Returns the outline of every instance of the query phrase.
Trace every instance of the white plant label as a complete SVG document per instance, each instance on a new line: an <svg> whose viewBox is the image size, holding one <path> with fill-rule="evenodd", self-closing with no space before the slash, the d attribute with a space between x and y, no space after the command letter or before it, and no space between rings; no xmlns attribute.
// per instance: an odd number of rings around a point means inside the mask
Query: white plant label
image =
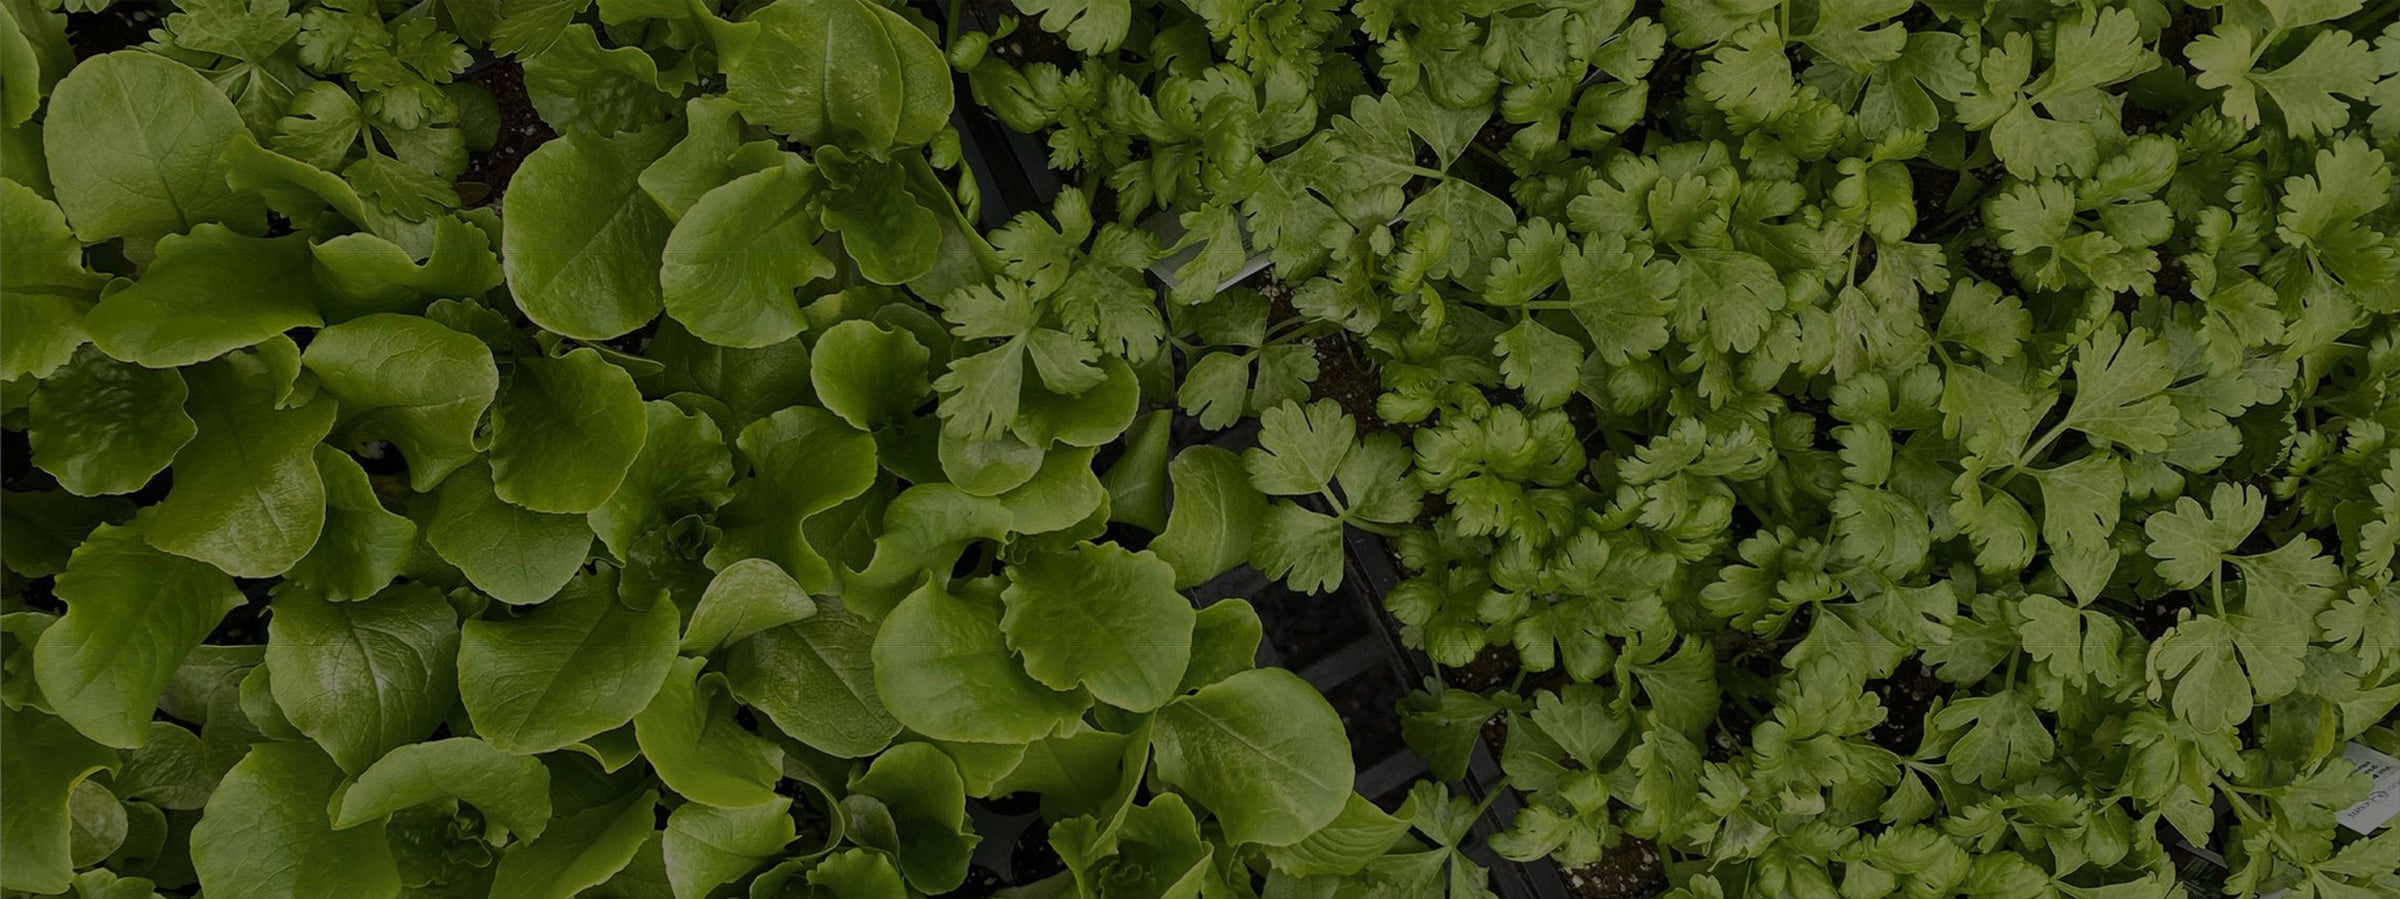
<svg viewBox="0 0 2400 899"><path fill-rule="evenodd" d="M2400 760L2353 741L2346 746L2344 756L2359 767L2361 771L2374 779L2374 787L2368 797L2336 815L2339 823L2361 834L2371 833L2400 813Z"/></svg>

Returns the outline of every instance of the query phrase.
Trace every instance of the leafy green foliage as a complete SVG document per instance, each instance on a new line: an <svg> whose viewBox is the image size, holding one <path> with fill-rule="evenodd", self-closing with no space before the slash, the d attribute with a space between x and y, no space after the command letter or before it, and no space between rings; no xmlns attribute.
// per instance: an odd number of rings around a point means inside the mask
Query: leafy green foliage
<svg viewBox="0 0 2400 899"><path fill-rule="evenodd" d="M1261 497L1231 451L1194 449L1171 478L1172 416L1135 413L1175 402L1157 383L1182 322L1159 305L1142 272L1166 253L1147 231L1095 220L1080 191L987 237L969 225L981 199L961 160L938 28L907 6L863 0L440 3L408 8L349 0L194 0L168 8L146 45L74 63L63 19L46 0L9 0L4 24L6 391L0 421L30 454L6 474L4 889L89 896L920 895L960 887L980 839L968 804L1024 789L1043 794L1074 867L1052 882L1189 893L1355 806L1340 720L1305 684L1253 668L1262 625L1244 603L1195 610L1177 590L1250 560ZM1264 329L1262 300L1210 323L1208 340L1249 348L1262 381L1217 405L1238 415L1306 396L1306 331ZM1096 49L1138 33L1123 2L1064 12ZM1358 522L1386 528L1409 511L1359 498ZM1261 806L1241 786L1297 776L1288 796ZM466 75L471 64L521 67L524 97L507 82ZM1400 446L1373 438L1364 452L1394 466ZM1132 801L1148 782L1183 791Z"/></svg>
<svg viewBox="0 0 2400 899"><path fill-rule="evenodd" d="M0 527L0 890L95 896L912 896L962 888L981 841L974 803L1032 793L1063 868L1025 895L1485 897L1476 803L1428 780L1390 810L1354 793L1344 716L1292 673L1256 666L1262 619L1241 601L1194 609L1180 592L1243 565L1304 592L1343 587L1356 552L1390 538L1405 578L1385 603L1444 676L1404 702L1400 727L1441 780L1459 777L1492 724L1518 812L1483 844L1504 858L1582 865L1655 844L1675 896L2169 896L2177 841L2220 852L2230 894L2383 895L2400 842L2338 830L2334 815L2366 792L2340 747L2398 749L2400 481L2394 158L2400 151L2400 33L2357 0L2077 6L1679 0L1018 0L980 33L959 10L883 0L178 1L135 48L84 48L93 0L0 1L0 422L12 441ZM982 112L1037 136L1070 187L987 234L950 86L962 74Z"/></svg>
<svg viewBox="0 0 2400 899"><path fill-rule="evenodd" d="M2173 889L2165 846L2180 839L2225 851L2229 893L2361 895L2393 887L2387 873L2342 874L2355 847L2324 815L2363 796L2338 755L2344 740L2387 746L2400 683L2389 652L2390 503L2395 267L2388 8L2351 2L2020 8L1882 3L1158 3L1120 40L1097 4L1020 3L1027 19L951 42L981 104L1046 141L1063 176L1114 188L1119 218L1179 221L1175 372L1178 404L1210 428L1261 415L1246 491L1231 489L1197 449L1175 462L1179 503L1155 548L1188 583L1231 564L1223 546L1248 534L1253 564L1300 587L1329 586L1342 570L1344 529L1394 531L1406 580L1385 598L1411 642L1454 673L1409 701L1405 729L1437 774L1456 776L1493 714L1509 725L1503 763L1527 807L1492 845L1504 855L1583 865L1644 839L1666 851L1674 895L2152 895ZM1379 369L1373 414L1281 392L1267 356L1285 334L1319 342L1338 330ZM1416 856L1401 895L1477 895L1477 881L1445 882L1440 852ZM1007 27L1055 31L1079 59L1026 59ZM1369 883L1404 855L1387 843L1361 871L1277 873ZM1438 845L1455 844L1428 795L1415 827ZM1272 267L1242 287L1215 289L1252 258Z"/></svg>

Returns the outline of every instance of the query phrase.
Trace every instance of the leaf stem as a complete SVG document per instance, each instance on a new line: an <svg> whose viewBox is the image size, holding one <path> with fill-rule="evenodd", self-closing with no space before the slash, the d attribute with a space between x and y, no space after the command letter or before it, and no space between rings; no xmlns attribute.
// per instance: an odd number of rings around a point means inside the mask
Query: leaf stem
<svg viewBox="0 0 2400 899"><path fill-rule="evenodd" d="M2017 461L2004 471L2001 477L1992 483L1996 487L2004 486L2024 471L2030 463L2041 456L2068 428L2068 421L2063 419L2037 440L2032 446L2019 455Z"/></svg>

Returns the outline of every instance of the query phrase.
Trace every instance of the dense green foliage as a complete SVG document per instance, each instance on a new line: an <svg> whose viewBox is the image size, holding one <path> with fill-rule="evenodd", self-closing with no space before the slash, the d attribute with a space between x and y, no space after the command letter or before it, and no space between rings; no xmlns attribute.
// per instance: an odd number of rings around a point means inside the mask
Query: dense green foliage
<svg viewBox="0 0 2400 899"><path fill-rule="evenodd" d="M2400 149L2400 32L2391 3L2262 1L2104 4L1559 0L1199 0L1177 3L1019 1L1066 49L998 32L952 42L982 105L1047 140L1052 165L1111 195L1120 219L1174 211L1196 248L1170 299L1197 321L1249 295L1209 290L1255 251L1300 322L1344 328L1381 362L1380 430L1347 462L1351 424L1327 404L1264 421L1315 465L1309 477L1256 479L1264 494L1316 491L1342 465L1333 504L1354 527L1406 522L1399 554L1414 576L1388 599L1418 645L1457 674L1411 700L1409 731L1439 772L1456 777L1488 716L1506 715L1505 769L1533 805L1493 844L1504 856L1590 863L1630 836L1659 845L1679 896L2161 896L2177 890L2168 844L2219 848L2231 861L2227 892L2369 897L2399 889L2400 837L2337 842L2333 816L2371 786L2340 753L2349 740L2395 749L2389 716L2400 701L2400 502L2400 222L2391 159ZM1240 407L1259 339L1245 334L1192 352L1181 405L1215 426ZM1277 505L1255 563L1306 587L1336 576L1304 542L1336 528L1319 513ZM1402 465L1427 495L1422 516L1379 494ZM1262 363L1261 406L1290 390Z"/></svg>
<svg viewBox="0 0 2400 899"><path fill-rule="evenodd" d="M573 3L183 2L141 46L75 61L57 3L6 0L6 426L24 439L6 494L5 890L12 895L283 897L907 896L960 888L976 844L967 797L1037 794L1067 868L1044 889L1138 895L1231 882L1270 848L1356 871L1383 845L1317 847L1327 829L1400 822L1352 797L1349 747L1333 708L1291 673L1253 669L1261 622L1238 600L1195 610L1176 586L1242 561L1188 521L1156 553L1095 542L1114 519L1165 527L1166 420L1134 426L1145 389L1111 342L1124 324L1033 304L1020 273L1046 253L1031 224L984 241L963 214L949 70L926 21L866 1ZM501 99L463 76L474 47L517 58L538 123L505 123ZM1152 309L1140 280L1099 269L1041 289L1119 314ZM473 164L543 122L559 136L531 148L501 194Z"/></svg>
<svg viewBox="0 0 2400 899"><path fill-rule="evenodd" d="M1650 844L1679 897L2177 896L2177 842L2223 853L2229 893L2365 899L2400 889L2400 828L2362 840L2333 818L2368 792L2344 745L2400 750L2400 251L2400 29L2390 2L2291 0L2103 5L1855 0L1012 0L176 0L132 48L79 55L67 24L110 0L0 0L1 423L10 434L0 625L0 891L97 897L903 897L967 891L978 798L1036 799L1062 870L1015 895L1245 899L1486 896L1467 833L1480 808L1427 781L1395 810L1359 798L1342 716L1297 675L1254 665L1262 621L1239 599L1195 609L1179 591L1245 564L1304 592L1342 586L1348 531L1390 536L1407 578L1386 603L1444 675L1393 711L1438 780L1456 780L1495 716L1502 767L1527 804L1490 848L1576 867ZM952 116L963 103L1043 140L1068 189L988 234ZM1175 446L1177 416L1213 432L1256 418L1255 447ZM1372 399L1333 389L1321 359L1368 359ZM536 123L475 74L518 71Z"/></svg>

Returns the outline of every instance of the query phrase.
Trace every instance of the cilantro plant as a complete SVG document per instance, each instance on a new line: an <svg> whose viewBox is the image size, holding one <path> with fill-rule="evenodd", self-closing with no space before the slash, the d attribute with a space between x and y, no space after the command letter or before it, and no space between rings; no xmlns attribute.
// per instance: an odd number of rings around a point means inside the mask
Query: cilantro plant
<svg viewBox="0 0 2400 899"><path fill-rule="evenodd" d="M1439 777L1457 778L1484 733L1527 806L1490 846L1504 856L1609 871L1655 854L1652 880L1675 896L2167 896L2196 850L2225 859L2227 895L2370 896L2400 890L2400 838L2338 829L2333 814L2368 795L2344 745L2398 749L2400 590L2394 583L2400 231L2392 168L2400 146L2400 32L2388 3L2263 1L2032 6L1987 3L1267 0L1016 1L1016 12L951 30L949 58L1001 120L1045 139L1052 167L1131 221L1172 221L1176 314L1207 322L1277 294L1263 332L1359 349L1381 374L1372 404L1267 409L1244 495L1224 459L1194 453L1175 468L1177 492L1210 491L1202 510L1176 509L1169 537L1254 518L1252 563L1305 589L1333 584L1305 534L1391 530L1407 578L1385 601L1445 677L1404 703L1405 731ZM1186 390L1219 416L1278 381L1211 347L1173 345ZM1269 889L1318 894L1483 896L1481 879L1356 879L1274 867ZM1409 489L1366 475L1393 440L1406 447ZM1231 560L1177 538L1171 558ZM1217 292L1258 257L1267 273Z"/></svg>

